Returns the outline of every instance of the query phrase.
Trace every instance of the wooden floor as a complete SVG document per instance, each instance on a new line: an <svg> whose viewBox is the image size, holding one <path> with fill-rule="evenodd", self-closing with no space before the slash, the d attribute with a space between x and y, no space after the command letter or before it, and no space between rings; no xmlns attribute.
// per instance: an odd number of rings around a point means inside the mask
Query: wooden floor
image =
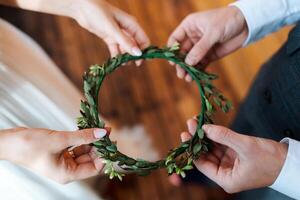
<svg viewBox="0 0 300 200"><path fill-rule="evenodd" d="M174 69L165 62L159 61L149 61L141 69L133 66L124 67L117 71L107 79L102 89L101 98L102 115L119 126L129 126L141 123L151 135L154 145L163 156L170 148L179 144L179 133L186 129L185 122L188 118L198 113L200 104L198 95L195 85L178 80L175 76ZM0 16L11 22L35 39L76 86L81 89L82 85L82 75L89 65L96 63L102 63L109 55L106 47L101 40L79 27L75 22L70 19L8 8L0 7ZM260 66L283 42L287 36L288 28L271 36L218 62L211 65L210 69L221 77L215 84L233 101L236 109L229 115L218 113L214 120L219 124L228 125L233 118L253 79ZM224 0L121 0L110 0L111 3L135 16L151 38L152 44L164 46L169 35L179 22L189 13L210 9L226 5L232 1ZM114 182L109 184L107 188L100 191L105 194L108 199L124 200L167 199L177 200L190 199L202 200L207 199L223 199L223 194L210 189L188 185L178 188L172 186L168 183L165 171L159 171L145 178L129 177L122 183Z"/></svg>

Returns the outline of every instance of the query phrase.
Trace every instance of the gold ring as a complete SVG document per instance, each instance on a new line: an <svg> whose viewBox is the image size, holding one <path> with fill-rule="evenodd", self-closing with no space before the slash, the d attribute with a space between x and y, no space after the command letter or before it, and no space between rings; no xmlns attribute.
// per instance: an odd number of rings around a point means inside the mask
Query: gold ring
<svg viewBox="0 0 300 200"><path fill-rule="evenodd" d="M74 158L76 157L74 151L72 150L66 150L63 152L63 156L65 159Z"/></svg>
<svg viewBox="0 0 300 200"><path fill-rule="evenodd" d="M68 152L71 157L74 158L75 158L75 155L73 150L69 150Z"/></svg>

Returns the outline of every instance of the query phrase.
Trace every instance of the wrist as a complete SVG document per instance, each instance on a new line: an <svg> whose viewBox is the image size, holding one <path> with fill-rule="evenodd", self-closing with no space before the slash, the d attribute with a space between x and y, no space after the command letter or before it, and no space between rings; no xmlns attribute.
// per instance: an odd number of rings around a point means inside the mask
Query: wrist
<svg viewBox="0 0 300 200"><path fill-rule="evenodd" d="M28 128L20 127L16 127L18 128L4 129L0 129L0 160L6 160L12 162L16 162L20 159L19 155L16 151L16 148L23 145L24 144L20 143L19 144L20 140L17 136L16 138L17 132L18 132L22 131L27 129Z"/></svg>
<svg viewBox="0 0 300 200"><path fill-rule="evenodd" d="M243 13L238 7L234 5L231 5L227 7L227 8L231 14L230 15L232 20L230 20L230 24L228 25L231 27L235 27L233 28L237 30L235 31L240 33L240 35L244 35L244 45L242 46L245 46L245 43L247 39L249 36L249 30L247 22L245 17Z"/></svg>
<svg viewBox="0 0 300 200"><path fill-rule="evenodd" d="M17 2L13 3L8 3L8 5L13 6L15 6L23 9L28 10L45 13L64 16L70 17L71 13L71 6L74 0L30 0L32 1L24 0L18 0Z"/></svg>
<svg viewBox="0 0 300 200"><path fill-rule="evenodd" d="M70 0L72 1L70 5L69 4L68 16L75 20L76 21L80 24L81 21L84 15L84 13L89 12L87 13L97 12L101 11L101 8L107 10L107 7L110 5L104 0Z"/></svg>

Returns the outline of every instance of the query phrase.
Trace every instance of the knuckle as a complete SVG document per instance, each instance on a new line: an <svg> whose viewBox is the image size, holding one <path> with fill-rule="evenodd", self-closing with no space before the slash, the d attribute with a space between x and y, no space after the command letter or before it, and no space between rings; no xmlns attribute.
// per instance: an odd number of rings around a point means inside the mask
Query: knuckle
<svg viewBox="0 0 300 200"><path fill-rule="evenodd" d="M186 61L190 63L196 64L198 61L198 54L191 52L192 53L188 54Z"/></svg>
<svg viewBox="0 0 300 200"><path fill-rule="evenodd" d="M230 130L224 127L218 127L217 130L217 134L222 135L220 136L224 138L222 139L228 139L226 138L230 137Z"/></svg>
<svg viewBox="0 0 300 200"><path fill-rule="evenodd" d="M188 15L187 15L184 20L187 21L192 20L195 16L195 14L193 13Z"/></svg>

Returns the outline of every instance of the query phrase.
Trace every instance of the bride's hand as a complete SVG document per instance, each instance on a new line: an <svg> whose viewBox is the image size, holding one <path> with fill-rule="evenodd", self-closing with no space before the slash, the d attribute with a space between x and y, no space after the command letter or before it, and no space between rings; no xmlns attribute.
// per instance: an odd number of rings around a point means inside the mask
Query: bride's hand
<svg viewBox="0 0 300 200"><path fill-rule="evenodd" d="M104 129L89 129L72 132L52 131L54 130L42 129L17 128L13 129L0 130L0 160L7 160L25 167L36 173L46 176L60 183L67 183L75 180L84 179L99 174L103 167L101 159L96 156L94 149L90 146L88 144L96 141L106 135L107 131ZM73 149L73 155L68 152L67 149L72 146L79 146Z"/></svg>
<svg viewBox="0 0 300 200"><path fill-rule="evenodd" d="M134 17L111 5L103 0L75 0L71 7L73 11L71 15L81 26L103 39L107 44L112 57L118 54L126 52L130 54L138 56L141 55L141 49L145 48L150 45L149 39L143 30Z"/></svg>

